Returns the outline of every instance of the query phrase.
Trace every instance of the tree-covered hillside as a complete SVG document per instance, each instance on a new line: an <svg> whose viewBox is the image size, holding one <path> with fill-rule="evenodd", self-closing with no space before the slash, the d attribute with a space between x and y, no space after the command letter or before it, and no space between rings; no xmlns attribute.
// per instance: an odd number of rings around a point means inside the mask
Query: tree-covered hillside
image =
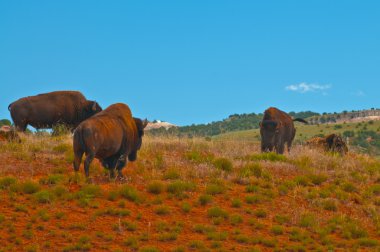
<svg viewBox="0 0 380 252"><path fill-rule="evenodd" d="M179 127L174 127L167 130L163 128L150 130L148 134L157 135L164 135L187 136L212 136L221 134L229 132L238 131L244 130L255 129L259 127L259 123L262 119L263 115L262 113L259 114L251 113L249 114L235 114L231 115L227 118L221 121L212 122L208 124L202 124ZM303 112L290 112L289 114L295 118L306 118L319 115L318 113L310 111Z"/></svg>

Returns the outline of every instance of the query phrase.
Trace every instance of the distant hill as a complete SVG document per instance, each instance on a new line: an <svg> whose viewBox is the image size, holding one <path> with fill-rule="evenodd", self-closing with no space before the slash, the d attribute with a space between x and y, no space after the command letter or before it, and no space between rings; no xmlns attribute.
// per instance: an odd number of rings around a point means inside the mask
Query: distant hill
<svg viewBox="0 0 380 252"><path fill-rule="evenodd" d="M154 129L149 130L149 134L156 135L164 135L187 136L191 137L194 136L213 136L225 133L230 132L245 130L256 129L259 127L259 123L262 119L263 115L262 113L257 114L253 113L248 114L235 114L231 115L227 118L221 121L212 122L207 124L200 124L196 125L194 124L189 126L175 127L167 129L162 128ZM303 112L290 112L289 114L294 117L297 117L305 119L313 116L317 116L321 114L315 112L309 111L305 111Z"/></svg>
<svg viewBox="0 0 380 252"><path fill-rule="evenodd" d="M321 115L315 115L306 119L312 124L336 123L351 122L360 122L374 120L380 120L380 109L371 108L373 109L365 110L349 111L344 111L340 113L324 113Z"/></svg>

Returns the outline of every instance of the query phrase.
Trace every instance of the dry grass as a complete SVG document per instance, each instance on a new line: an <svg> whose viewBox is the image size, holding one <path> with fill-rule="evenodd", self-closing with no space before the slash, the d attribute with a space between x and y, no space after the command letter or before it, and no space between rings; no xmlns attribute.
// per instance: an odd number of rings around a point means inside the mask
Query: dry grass
<svg viewBox="0 0 380 252"><path fill-rule="evenodd" d="M0 243L4 245L4 251L16 251L26 247L49 251L49 244L70 250L84 249L119 251L130 250L153 251L184 251L188 249L211 250L223 248L237 251L286 249L291 250L342 250L375 249L379 247L380 221L380 162L374 158L366 155L351 153L344 157L324 153L295 145L292 151L284 156L260 154L258 144L253 142L228 140L208 141L198 138L186 139L155 137L146 137L136 163L129 163L122 173L128 178L126 182L111 181L97 160L89 169L93 184L87 184L81 167L80 173L74 174L72 166L71 135L58 137L22 135L22 143L0 143L0 156L3 161L0 166Z"/></svg>

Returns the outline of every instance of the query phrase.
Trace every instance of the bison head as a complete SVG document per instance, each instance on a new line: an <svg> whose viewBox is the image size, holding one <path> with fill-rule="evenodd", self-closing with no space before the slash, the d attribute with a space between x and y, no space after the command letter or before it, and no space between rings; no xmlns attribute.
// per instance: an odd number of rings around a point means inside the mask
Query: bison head
<svg viewBox="0 0 380 252"><path fill-rule="evenodd" d="M95 101L87 101L86 107L85 110L85 117L88 118L96 114L97 113L102 111L102 109L99 104Z"/></svg>
<svg viewBox="0 0 380 252"><path fill-rule="evenodd" d="M140 149L142 145L142 138L144 134L144 128L147 126L148 122L146 119L143 122L141 119L137 118L133 118L137 128L138 137L135 150L132 151L128 156L128 160L131 161L135 161L137 158L137 151L140 150Z"/></svg>
<svg viewBox="0 0 380 252"><path fill-rule="evenodd" d="M274 146L275 144L276 135L278 135L280 128L282 125L282 123L271 120L262 120L264 121L260 122L260 132L264 145L270 146Z"/></svg>

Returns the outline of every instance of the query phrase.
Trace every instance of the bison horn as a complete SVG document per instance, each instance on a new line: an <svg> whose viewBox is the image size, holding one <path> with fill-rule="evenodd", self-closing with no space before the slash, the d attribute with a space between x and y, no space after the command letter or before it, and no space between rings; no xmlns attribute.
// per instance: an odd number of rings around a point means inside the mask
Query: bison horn
<svg viewBox="0 0 380 252"><path fill-rule="evenodd" d="M95 111L96 111L97 106L97 102L95 100L93 103L92 110Z"/></svg>

